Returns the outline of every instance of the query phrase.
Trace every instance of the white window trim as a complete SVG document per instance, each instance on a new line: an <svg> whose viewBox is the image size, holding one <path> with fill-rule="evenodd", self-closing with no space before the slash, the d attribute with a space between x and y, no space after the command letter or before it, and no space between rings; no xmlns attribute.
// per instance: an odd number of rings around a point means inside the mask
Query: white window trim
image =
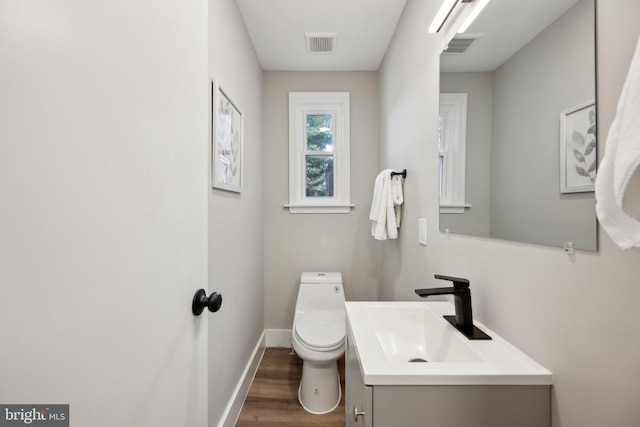
<svg viewBox="0 0 640 427"><path fill-rule="evenodd" d="M289 203L285 205L291 213L349 213L353 206L350 202L350 96L349 92L289 92ZM334 176L334 197L306 197L305 190L305 155L309 153L305 151L306 114L331 114L335 117L333 138Z"/></svg>
<svg viewBox="0 0 640 427"><path fill-rule="evenodd" d="M466 208L472 207L465 200L466 133L467 93L440 93L440 115L443 119L443 127L442 132L448 145L439 155L444 157L445 196L440 199L440 213L464 214Z"/></svg>

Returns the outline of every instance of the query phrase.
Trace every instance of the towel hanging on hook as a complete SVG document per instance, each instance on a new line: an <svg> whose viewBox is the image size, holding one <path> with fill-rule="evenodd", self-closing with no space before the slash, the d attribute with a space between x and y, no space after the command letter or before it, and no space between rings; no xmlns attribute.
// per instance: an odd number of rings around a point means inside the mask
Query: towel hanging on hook
<svg viewBox="0 0 640 427"><path fill-rule="evenodd" d="M406 169L401 172L395 172L390 169L386 169L379 174L375 181L373 199L369 217L372 222L371 234L377 240L395 239L399 236L397 230L400 226L402 209L403 200L402 179L398 176L406 177Z"/></svg>
<svg viewBox="0 0 640 427"><path fill-rule="evenodd" d="M640 38L639 40L618 102L615 118L608 133L604 156L599 166L595 185L596 211L599 222L614 242L622 249L629 249L640 246L640 199L637 195L640 189L640 140L638 136L640 111Z"/></svg>

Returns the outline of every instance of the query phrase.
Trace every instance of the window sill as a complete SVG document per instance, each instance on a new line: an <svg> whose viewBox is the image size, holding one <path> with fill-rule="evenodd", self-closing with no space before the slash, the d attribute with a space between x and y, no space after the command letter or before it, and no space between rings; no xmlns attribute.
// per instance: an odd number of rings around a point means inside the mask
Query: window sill
<svg viewBox="0 0 640 427"><path fill-rule="evenodd" d="M469 204L456 204L446 205L442 204L441 203L439 212L443 214L463 214L467 208L471 208L473 206Z"/></svg>
<svg viewBox="0 0 640 427"><path fill-rule="evenodd" d="M348 214L355 205L353 204L317 205L295 204L285 204L284 207L289 209L289 212L293 214L315 214L319 213L326 214Z"/></svg>

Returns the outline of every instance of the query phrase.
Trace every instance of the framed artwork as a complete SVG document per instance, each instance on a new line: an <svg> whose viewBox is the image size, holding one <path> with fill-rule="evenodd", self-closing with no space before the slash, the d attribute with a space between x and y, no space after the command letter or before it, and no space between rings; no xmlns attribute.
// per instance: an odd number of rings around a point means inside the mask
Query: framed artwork
<svg viewBox="0 0 640 427"><path fill-rule="evenodd" d="M212 187L233 192L242 192L242 182L243 130L243 114L241 110L220 86L216 79L212 83Z"/></svg>
<svg viewBox="0 0 640 427"><path fill-rule="evenodd" d="M587 192L594 191L594 185L596 177L597 159L596 126L596 114L595 101L591 100L561 112L560 121L560 193L566 193Z"/></svg>

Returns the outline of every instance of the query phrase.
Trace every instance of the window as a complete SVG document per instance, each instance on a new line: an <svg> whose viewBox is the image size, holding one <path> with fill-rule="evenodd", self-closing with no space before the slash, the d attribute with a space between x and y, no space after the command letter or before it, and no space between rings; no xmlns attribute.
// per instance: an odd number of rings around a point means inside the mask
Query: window
<svg viewBox="0 0 640 427"><path fill-rule="evenodd" d="M467 93L441 93L440 98L440 107L438 129L439 176L440 213L464 213L466 207L471 207L465 203L465 167L466 133Z"/></svg>
<svg viewBox="0 0 640 427"><path fill-rule="evenodd" d="M289 92L289 202L287 206L291 213L349 213L351 208L350 197L349 118L349 92L330 93L326 92Z"/></svg>

